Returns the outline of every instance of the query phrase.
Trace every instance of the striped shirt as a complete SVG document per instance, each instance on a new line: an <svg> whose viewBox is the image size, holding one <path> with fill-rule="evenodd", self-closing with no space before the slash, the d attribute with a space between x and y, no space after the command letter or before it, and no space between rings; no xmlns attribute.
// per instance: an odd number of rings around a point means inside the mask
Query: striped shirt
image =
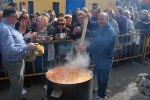
<svg viewBox="0 0 150 100"><path fill-rule="evenodd" d="M0 50L2 54L3 60L6 61L14 61L23 60L25 57L28 51L28 47L25 43L24 39L21 33L16 30L15 27L4 19L3 19L0 24Z"/></svg>

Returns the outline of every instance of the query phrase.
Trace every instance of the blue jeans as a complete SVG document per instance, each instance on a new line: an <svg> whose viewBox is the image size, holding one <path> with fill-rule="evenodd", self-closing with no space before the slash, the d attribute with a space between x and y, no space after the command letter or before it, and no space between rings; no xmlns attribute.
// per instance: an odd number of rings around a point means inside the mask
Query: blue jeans
<svg viewBox="0 0 150 100"><path fill-rule="evenodd" d="M94 66L97 77L98 85L98 93L99 97L104 98L106 95L107 85L108 87L109 76L110 74L113 61L112 59L100 59L97 63L96 61L96 65L95 68Z"/></svg>

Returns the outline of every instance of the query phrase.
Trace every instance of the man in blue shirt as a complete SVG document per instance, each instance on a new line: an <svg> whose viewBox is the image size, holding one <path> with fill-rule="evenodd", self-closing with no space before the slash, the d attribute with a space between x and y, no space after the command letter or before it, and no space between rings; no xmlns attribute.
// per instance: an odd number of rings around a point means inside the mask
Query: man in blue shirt
<svg viewBox="0 0 150 100"><path fill-rule="evenodd" d="M96 66L94 68L95 74L97 75L98 87L98 96L94 99L97 100L101 100L100 98L104 99L106 96L106 91L108 84L109 76L111 69L112 64L113 62L114 54L114 50L116 34L114 29L108 24L109 20L108 14L103 12L101 14L100 12L98 19L98 24L100 24L93 27L96 27L95 33L96 31L96 33L93 40L93 44L92 45L88 47L82 46L79 47L79 49L81 52L86 51L91 53L95 53L95 62Z"/></svg>
<svg viewBox="0 0 150 100"><path fill-rule="evenodd" d="M0 50L2 54L3 66L3 67L8 74L9 79L11 84L9 95L9 100L21 100L23 85L24 77L23 73L24 69L24 60L23 60L26 56L29 50L33 50L36 49L36 45L33 43L29 43L27 46L24 40L27 36L23 37L21 33L20 33L15 29L15 25L19 18L19 12L17 11L13 8L8 8L3 11L3 19L0 24Z"/></svg>

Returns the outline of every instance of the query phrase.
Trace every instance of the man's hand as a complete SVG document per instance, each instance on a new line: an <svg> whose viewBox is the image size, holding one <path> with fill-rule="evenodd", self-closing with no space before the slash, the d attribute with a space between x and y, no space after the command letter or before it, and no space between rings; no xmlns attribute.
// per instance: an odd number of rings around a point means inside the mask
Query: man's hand
<svg viewBox="0 0 150 100"><path fill-rule="evenodd" d="M84 46L79 46L78 48L80 52L85 52L86 51L86 47Z"/></svg>
<svg viewBox="0 0 150 100"><path fill-rule="evenodd" d="M35 50L36 49L36 45L33 43L29 43L28 46L29 50Z"/></svg>
<svg viewBox="0 0 150 100"><path fill-rule="evenodd" d="M25 36L27 38L32 38L32 35L30 30Z"/></svg>
<svg viewBox="0 0 150 100"><path fill-rule="evenodd" d="M37 32L35 32L31 33L31 31L29 32L24 36L27 38L37 38L38 36L37 37Z"/></svg>

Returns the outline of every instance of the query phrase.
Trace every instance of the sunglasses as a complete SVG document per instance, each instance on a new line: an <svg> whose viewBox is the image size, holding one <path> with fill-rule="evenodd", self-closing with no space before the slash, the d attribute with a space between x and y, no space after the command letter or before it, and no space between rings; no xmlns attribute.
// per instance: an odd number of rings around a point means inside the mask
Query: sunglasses
<svg viewBox="0 0 150 100"><path fill-rule="evenodd" d="M63 23L58 23L58 25L66 25Z"/></svg>
<svg viewBox="0 0 150 100"><path fill-rule="evenodd" d="M18 20L20 19L14 15L12 16L14 17Z"/></svg>

